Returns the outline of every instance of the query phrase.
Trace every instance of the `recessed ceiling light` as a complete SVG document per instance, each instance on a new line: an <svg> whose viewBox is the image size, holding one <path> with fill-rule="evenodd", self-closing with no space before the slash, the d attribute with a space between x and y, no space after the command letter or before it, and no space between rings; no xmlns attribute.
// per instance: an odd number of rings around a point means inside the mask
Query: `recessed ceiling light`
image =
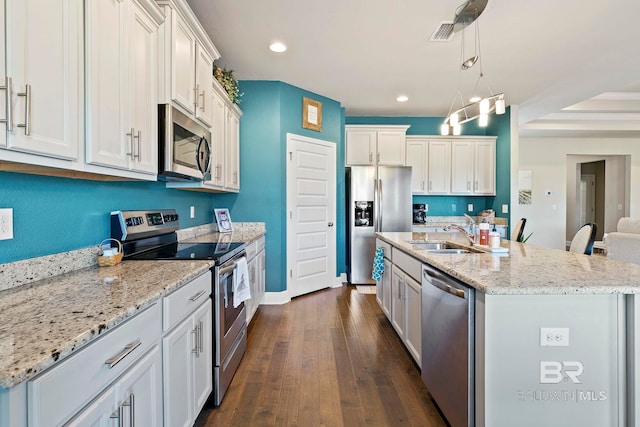
<svg viewBox="0 0 640 427"><path fill-rule="evenodd" d="M286 51L287 49L286 45L280 42L273 42L269 47L269 48L272 52L281 53Z"/></svg>
<svg viewBox="0 0 640 427"><path fill-rule="evenodd" d="M408 97L404 95L401 95L396 98L397 103L398 102L404 102L408 101Z"/></svg>

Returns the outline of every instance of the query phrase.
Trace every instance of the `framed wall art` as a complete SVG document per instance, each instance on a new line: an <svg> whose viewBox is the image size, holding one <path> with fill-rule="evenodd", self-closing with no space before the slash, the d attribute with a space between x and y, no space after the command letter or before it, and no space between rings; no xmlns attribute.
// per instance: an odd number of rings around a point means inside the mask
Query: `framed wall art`
<svg viewBox="0 0 640 427"><path fill-rule="evenodd" d="M309 98L303 97L303 128L314 130L320 132L322 131L322 103L318 101L313 100Z"/></svg>
<svg viewBox="0 0 640 427"><path fill-rule="evenodd" d="M224 208L225 209L214 209L215 216L218 227L218 232L229 232L233 231L233 227L228 209Z"/></svg>

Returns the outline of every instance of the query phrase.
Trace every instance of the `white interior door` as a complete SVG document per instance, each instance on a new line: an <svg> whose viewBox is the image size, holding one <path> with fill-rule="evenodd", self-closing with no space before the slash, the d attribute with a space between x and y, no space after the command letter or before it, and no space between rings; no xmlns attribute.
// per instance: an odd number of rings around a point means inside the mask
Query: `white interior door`
<svg viewBox="0 0 640 427"><path fill-rule="evenodd" d="M287 287L291 298L331 286L336 276L336 238L335 215L336 191L335 156L335 144L311 138L288 134L287 139Z"/></svg>

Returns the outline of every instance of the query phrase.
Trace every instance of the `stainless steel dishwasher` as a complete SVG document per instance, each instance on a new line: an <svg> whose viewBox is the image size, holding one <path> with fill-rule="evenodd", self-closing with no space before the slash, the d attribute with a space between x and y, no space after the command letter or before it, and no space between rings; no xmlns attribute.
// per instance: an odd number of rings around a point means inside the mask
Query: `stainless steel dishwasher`
<svg viewBox="0 0 640 427"><path fill-rule="evenodd" d="M422 378L433 398L452 427L473 426L475 422L474 393L474 327L475 290L431 266L423 265L422 282Z"/></svg>

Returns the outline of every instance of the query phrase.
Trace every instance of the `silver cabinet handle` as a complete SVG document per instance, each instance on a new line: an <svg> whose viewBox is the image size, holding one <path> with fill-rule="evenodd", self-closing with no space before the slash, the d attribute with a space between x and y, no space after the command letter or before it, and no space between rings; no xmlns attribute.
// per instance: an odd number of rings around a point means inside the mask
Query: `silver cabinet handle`
<svg viewBox="0 0 640 427"><path fill-rule="evenodd" d="M138 130L137 135L133 137L138 140L137 141L138 154L133 156L133 157L138 159L139 163L141 160L141 130Z"/></svg>
<svg viewBox="0 0 640 427"><path fill-rule="evenodd" d="M0 86L0 90L5 90L5 101L6 115L6 119L0 119L0 123L7 123L6 130L10 132L13 130L13 125L11 95L12 81L11 77L6 76L5 79L5 86Z"/></svg>
<svg viewBox="0 0 640 427"><path fill-rule="evenodd" d="M470 191L471 189L471 185L470 181L467 181L467 191Z"/></svg>
<svg viewBox="0 0 640 427"><path fill-rule="evenodd" d="M201 111L205 112L205 90L203 90L201 94L199 96L203 97L202 98L202 106L200 107Z"/></svg>
<svg viewBox="0 0 640 427"><path fill-rule="evenodd" d="M369 154L369 163L372 164L373 162L373 154L371 151Z"/></svg>
<svg viewBox="0 0 640 427"><path fill-rule="evenodd" d="M135 397L133 393L131 393L129 397L128 401L123 402L120 407L120 412L122 413L121 417L124 421L124 409L125 407L129 407L129 409L130 427L135 427Z"/></svg>
<svg viewBox="0 0 640 427"><path fill-rule="evenodd" d="M17 124L17 127L25 129L25 135L28 136L30 135L31 123L31 85L27 84L25 86L25 92L16 94L20 97L22 96L25 97L25 124Z"/></svg>
<svg viewBox="0 0 640 427"><path fill-rule="evenodd" d="M117 419L118 421L118 427L122 427L123 425L123 413L121 405L110 417L112 419Z"/></svg>
<svg viewBox="0 0 640 427"><path fill-rule="evenodd" d="M194 89L194 93L195 97L194 102L195 107L198 108L198 101L199 95L198 97L199 88L199 84L196 84L196 87Z"/></svg>
<svg viewBox="0 0 640 427"><path fill-rule="evenodd" d="M198 299L202 296L206 294L206 290L202 290L188 299L191 301L196 301Z"/></svg>
<svg viewBox="0 0 640 427"><path fill-rule="evenodd" d="M200 321L199 324L199 346L198 344L199 349L199 353L203 353L204 329L203 321Z"/></svg>
<svg viewBox="0 0 640 427"><path fill-rule="evenodd" d="M135 159L134 150L134 146L135 132L134 128L131 128L129 133L126 133L126 136L129 136L130 148L129 152L126 154L129 156L133 159Z"/></svg>
<svg viewBox="0 0 640 427"><path fill-rule="evenodd" d="M108 359L103 363L109 365L109 369L113 368L116 365L132 352L139 346L141 345L140 339L126 345L122 351L118 354Z"/></svg>
<svg viewBox="0 0 640 427"><path fill-rule="evenodd" d="M199 330L199 326L196 326L191 332L193 339L193 347L190 353L194 353L198 358L198 340Z"/></svg>
<svg viewBox="0 0 640 427"><path fill-rule="evenodd" d="M433 181L429 180L429 191L432 191L432 182Z"/></svg>

